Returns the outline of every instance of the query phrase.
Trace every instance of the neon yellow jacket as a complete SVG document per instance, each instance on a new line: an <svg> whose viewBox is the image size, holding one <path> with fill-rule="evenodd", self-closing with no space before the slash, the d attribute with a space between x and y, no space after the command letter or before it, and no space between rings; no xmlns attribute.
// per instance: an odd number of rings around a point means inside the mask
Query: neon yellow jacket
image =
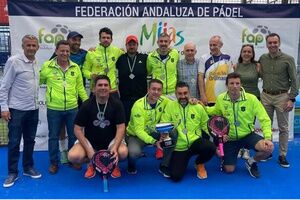
<svg viewBox="0 0 300 200"><path fill-rule="evenodd" d="M227 118L230 124L229 136L229 140L238 140L245 137L249 134L254 131L254 125L253 123L256 116L257 118L265 138L271 140L272 134L271 125L271 121L265 109L261 103L257 98L257 97L251 94L245 92L242 87L240 97L237 102L233 103L230 98L227 92L221 93L217 98L215 106L211 107L206 107L208 115L221 115Z"/></svg>
<svg viewBox="0 0 300 200"><path fill-rule="evenodd" d="M193 105L189 104L184 108L180 105L178 101L171 101L166 107L161 119L161 122L172 122L175 126L178 133L178 137L175 149L177 151L184 151L188 149L193 143L196 140L200 137L202 137L202 130L208 133L207 124L208 116L203 106L199 104Z"/></svg>
<svg viewBox="0 0 300 200"><path fill-rule="evenodd" d="M98 45L95 50L96 51L88 51L88 52L85 59L82 70L84 77L85 77L89 80L91 80L91 78L92 74L105 75L107 75L110 79L111 85L111 89L113 90L117 89L117 76L116 63L118 59L124 52L120 49L112 45L111 45L107 47L103 47L102 45ZM89 85L92 87L92 84Z"/></svg>
<svg viewBox="0 0 300 200"><path fill-rule="evenodd" d="M175 88L177 80L177 64L179 60L179 54L177 50L175 49L171 49L168 55L167 60L165 63L162 61L157 50L154 51L149 54L147 60L147 69L148 75L152 75L152 78L160 79L163 83L163 94L171 94L175 92Z"/></svg>
<svg viewBox="0 0 300 200"><path fill-rule="evenodd" d="M78 95L82 101L85 101L88 97L84 88L83 84L81 71L78 65L70 60L70 66L64 73L58 65L55 57L53 59L45 62L42 67L40 71L40 84L46 84L47 88L46 97L47 107L54 110L60 110L60 111L73 109L78 107Z"/></svg>
<svg viewBox="0 0 300 200"><path fill-rule="evenodd" d="M162 114L165 107L171 100L165 97L161 96L157 102L156 106L153 110L147 100L147 94L145 97L141 98L135 102L132 108L131 113L130 120L127 129L127 135L132 136L136 136L143 141L148 144L154 144L156 140L151 136L150 137L150 133L155 131L155 127L157 123L159 123Z"/></svg>

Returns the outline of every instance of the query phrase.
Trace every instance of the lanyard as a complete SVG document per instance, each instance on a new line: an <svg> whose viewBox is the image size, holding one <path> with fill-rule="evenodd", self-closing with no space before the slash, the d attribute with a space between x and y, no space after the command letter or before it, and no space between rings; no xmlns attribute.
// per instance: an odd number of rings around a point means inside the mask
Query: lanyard
<svg viewBox="0 0 300 200"><path fill-rule="evenodd" d="M127 57L128 66L131 73L133 73L134 67L135 67L136 59L137 56L135 55L133 60L133 64L131 66L129 58Z"/></svg>
<svg viewBox="0 0 300 200"><path fill-rule="evenodd" d="M106 47L104 47L104 55L106 66L106 68L104 70L105 74L107 75L109 71L108 61L106 51Z"/></svg>
<svg viewBox="0 0 300 200"><path fill-rule="evenodd" d="M106 101L104 108L102 112L101 111L98 104L97 99L96 98L96 103L98 110L98 115L97 113L98 116L100 121L104 121L104 116L107 106L107 102L109 101Z"/></svg>
<svg viewBox="0 0 300 200"><path fill-rule="evenodd" d="M180 112L181 116L183 119L184 126L183 133L186 134L187 134L188 130L187 129L187 122L186 117L188 113L188 109L187 108L187 112L185 108L189 105L187 105L184 107L183 108L179 103L179 107L181 111L181 106L183 109L183 114L182 116L182 112Z"/></svg>

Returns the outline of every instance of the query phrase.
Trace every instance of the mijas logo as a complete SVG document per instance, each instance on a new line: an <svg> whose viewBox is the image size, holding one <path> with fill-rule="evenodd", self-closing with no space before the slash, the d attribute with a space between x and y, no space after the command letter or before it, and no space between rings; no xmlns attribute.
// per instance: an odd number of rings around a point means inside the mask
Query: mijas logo
<svg viewBox="0 0 300 200"><path fill-rule="evenodd" d="M162 33L166 33L170 35L171 41L174 45L175 46L177 46L183 43L184 42L184 38L182 34L184 32L179 30L178 30L174 27L170 26L169 27L167 22L158 22L160 23L155 22L151 25L153 26L147 26L145 23L142 27L142 29L140 37L140 44L143 45L146 39L147 40L152 40L152 46L156 43L158 36Z"/></svg>
<svg viewBox="0 0 300 200"><path fill-rule="evenodd" d="M41 47L44 48L51 48L56 45L57 42L66 38L67 34L70 32L69 28L65 25L58 24L54 26L56 27L51 28L50 31L47 31L44 27L39 29L38 32L38 39Z"/></svg>
<svg viewBox="0 0 300 200"><path fill-rule="evenodd" d="M271 33L271 32L267 26L262 25L258 25L258 26L254 28L251 30L248 28L243 29L242 34L242 43L245 44L252 44L256 46L257 47L262 46L260 47L265 47L260 45L265 43L263 43L264 41L266 36Z"/></svg>

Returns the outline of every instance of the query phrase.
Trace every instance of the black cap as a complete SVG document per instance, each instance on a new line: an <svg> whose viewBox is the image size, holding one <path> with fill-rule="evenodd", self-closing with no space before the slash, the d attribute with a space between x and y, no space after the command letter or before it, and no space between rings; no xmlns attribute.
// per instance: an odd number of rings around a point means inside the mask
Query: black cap
<svg viewBox="0 0 300 200"><path fill-rule="evenodd" d="M78 36L81 38L83 38L83 36L79 33L75 31L72 31L68 34L67 39L68 39Z"/></svg>

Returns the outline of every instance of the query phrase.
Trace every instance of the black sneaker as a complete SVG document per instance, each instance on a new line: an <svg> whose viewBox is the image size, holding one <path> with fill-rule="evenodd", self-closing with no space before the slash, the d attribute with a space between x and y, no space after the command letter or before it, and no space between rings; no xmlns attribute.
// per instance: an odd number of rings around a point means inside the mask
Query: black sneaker
<svg viewBox="0 0 300 200"><path fill-rule="evenodd" d="M159 167L159 171L164 177L169 178L170 176L170 172L168 168L168 167L161 165Z"/></svg>
<svg viewBox="0 0 300 200"><path fill-rule="evenodd" d="M272 159L273 157L271 153L267 158L260 160L261 162L265 162Z"/></svg>
<svg viewBox="0 0 300 200"><path fill-rule="evenodd" d="M249 161L248 159L245 163L250 175L255 178L259 178L260 176L260 174L258 170L257 163L255 162L253 162L250 166Z"/></svg>
<svg viewBox="0 0 300 200"><path fill-rule="evenodd" d="M278 158L278 162L281 166L285 168L289 168L290 166L290 165L285 156L279 156Z"/></svg>
<svg viewBox="0 0 300 200"><path fill-rule="evenodd" d="M4 180L3 187L7 187L5 188L13 186L15 181L19 178L17 174L9 174L5 181Z"/></svg>
<svg viewBox="0 0 300 200"><path fill-rule="evenodd" d="M127 172L127 173L133 175L137 174L137 169L134 167L129 167L128 165Z"/></svg>
<svg viewBox="0 0 300 200"><path fill-rule="evenodd" d="M35 169L32 167L30 168L29 168L23 172L23 175L27 176L31 176L29 177L36 179L41 177L42 176L40 172L39 172Z"/></svg>

